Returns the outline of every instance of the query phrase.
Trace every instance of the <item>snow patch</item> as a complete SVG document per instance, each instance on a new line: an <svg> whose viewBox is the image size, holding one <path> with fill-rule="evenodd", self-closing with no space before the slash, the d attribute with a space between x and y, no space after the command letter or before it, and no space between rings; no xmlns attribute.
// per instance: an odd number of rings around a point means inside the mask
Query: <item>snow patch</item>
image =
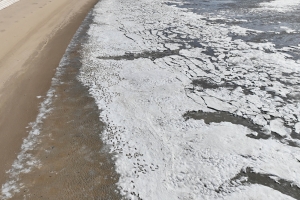
<svg viewBox="0 0 300 200"><path fill-rule="evenodd" d="M299 134L300 132L300 122L299 122L295 124L295 132Z"/></svg>
<svg viewBox="0 0 300 200"><path fill-rule="evenodd" d="M291 133L291 129L285 127L284 125L284 121L281 119L276 119L271 121L270 120L270 125L271 131L272 131L278 134L282 137L284 137L290 134Z"/></svg>
<svg viewBox="0 0 300 200"><path fill-rule="evenodd" d="M4 9L13 4L19 1L20 0L0 0L0 10Z"/></svg>

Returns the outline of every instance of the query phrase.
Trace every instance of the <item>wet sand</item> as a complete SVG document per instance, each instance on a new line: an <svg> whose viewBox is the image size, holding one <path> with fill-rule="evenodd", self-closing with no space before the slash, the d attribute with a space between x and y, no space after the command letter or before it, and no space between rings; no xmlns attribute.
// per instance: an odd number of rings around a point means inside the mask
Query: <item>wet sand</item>
<svg viewBox="0 0 300 200"><path fill-rule="evenodd" d="M44 96L49 88L56 69L71 39L85 17L97 0L76 1L76 0L22 0L0 11L0 41L1 45L0 52L0 152L0 184L2 185L8 177L5 171L9 170L19 151L22 143L22 139L26 137L28 133L25 127L36 118L38 111L38 106L42 99L38 99L37 96Z"/></svg>
<svg viewBox="0 0 300 200"><path fill-rule="evenodd" d="M91 22L92 15L90 14L73 39L66 52L53 82L51 88L55 95L50 106L52 111L46 115L40 127L40 135L35 137L38 143L33 150L25 152L41 163L35 167L28 173L21 173L18 177L18 182L23 185L20 192L14 195L13 199L75 199L121 199L116 184L120 177L115 173L113 160L108 152L108 148L102 143L100 135L105 125L99 121L99 110L94 100L89 94L87 89L76 78L79 72L81 65L80 55L81 45L87 37L85 33Z"/></svg>

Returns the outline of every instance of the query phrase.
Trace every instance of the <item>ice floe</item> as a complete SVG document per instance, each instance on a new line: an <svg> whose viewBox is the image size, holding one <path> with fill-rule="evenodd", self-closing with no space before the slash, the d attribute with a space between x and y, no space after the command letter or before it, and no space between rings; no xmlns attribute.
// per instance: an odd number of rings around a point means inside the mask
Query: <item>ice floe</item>
<svg viewBox="0 0 300 200"><path fill-rule="evenodd" d="M300 122L299 122L295 124L295 132L299 134L300 132Z"/></svg>

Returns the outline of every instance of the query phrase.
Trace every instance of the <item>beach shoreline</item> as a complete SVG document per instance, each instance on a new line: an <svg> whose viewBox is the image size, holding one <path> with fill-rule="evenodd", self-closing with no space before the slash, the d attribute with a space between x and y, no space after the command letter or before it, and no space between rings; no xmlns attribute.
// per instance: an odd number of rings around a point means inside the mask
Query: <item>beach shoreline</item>
<svg viewBox="0 0 300 200"><path fill-rule="evenodd" d="M71 0L55 1L42 1L22 0L0 11L0 40L2 44L0 51L0 134L0 184L3 185L7 178L6 171L10 169L13 162L16 158L24 138L28 135L27 127L29 123L34 121L38 113L39 106L51 85L51 80L55 73L55 69L57 68L62 57L73 36L89 11L97 2L97 0L92 0L81 2ZM36 98L40 96L43 98Z"/></svg>

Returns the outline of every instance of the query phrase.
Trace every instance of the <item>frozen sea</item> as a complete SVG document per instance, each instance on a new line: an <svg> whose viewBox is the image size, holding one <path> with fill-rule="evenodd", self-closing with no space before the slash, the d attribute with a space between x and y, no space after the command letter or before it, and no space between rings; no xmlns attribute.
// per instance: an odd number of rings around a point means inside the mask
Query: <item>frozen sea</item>
<svg viewBox="0 0 300 200"><path fill-rule="evenodd" d="M106 145L115 163L115 169L119 176L117 186L124 199L144 200L227 199L247 200L254 199L300 199L300 4L300 0L176 0L172 1L158 0L101 0L92 11L93 20L87 32L88 37L81 50L81 66L77 79L86 87L98 106L100 121L106 124L99 136Z"/></svg>

